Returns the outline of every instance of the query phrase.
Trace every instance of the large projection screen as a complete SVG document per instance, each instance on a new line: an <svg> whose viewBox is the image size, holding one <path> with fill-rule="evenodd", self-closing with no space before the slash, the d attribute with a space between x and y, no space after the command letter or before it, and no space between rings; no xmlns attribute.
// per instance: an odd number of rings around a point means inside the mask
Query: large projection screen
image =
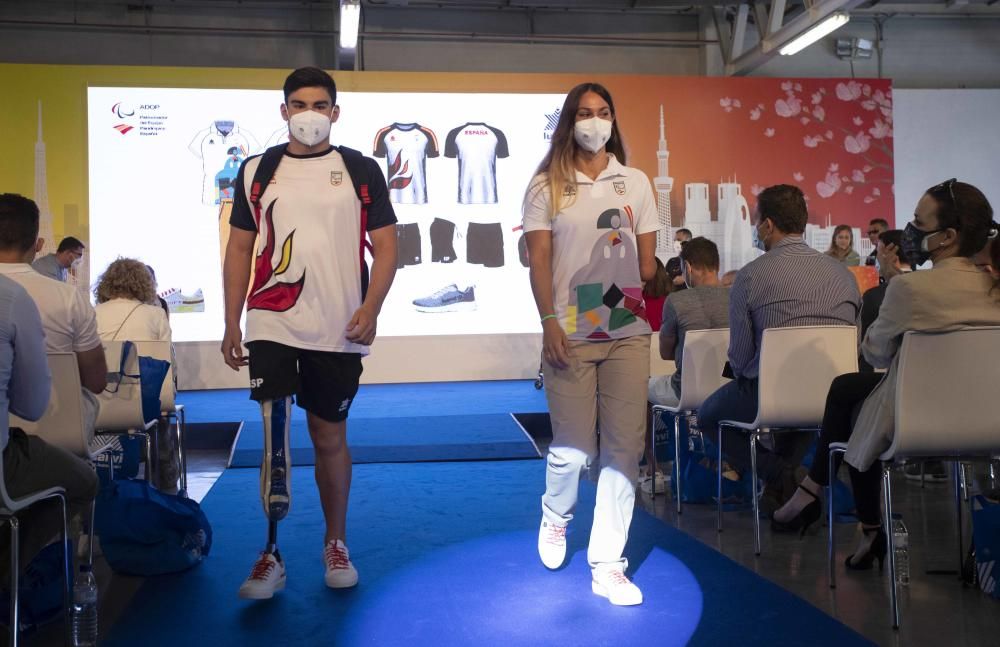
<svg viewBox="0 0 1000 647"><path fill-rule="evenodd" d="M343 111L332 132L332 141L378 157L388 181L399 223L407 225L406 266L400 268L378 324L381 337L444 335L498 335L538 333L537 317L518 245L521 202L524 190L548 145L545 114L556 114L563 96L539 94L351 93L337 97ZM88 93L91 266L97 273L120 254L139 257L156 269L160 292L171 306L171 323L175 342L220 341L223 332L222 247L226 238L224 208L232 196L238 164L267 147L287 140L287 128L278 111L283 99L281 91L91 87ZM453 284L475 296L458 311L436 311L413 303Z"/></svg>

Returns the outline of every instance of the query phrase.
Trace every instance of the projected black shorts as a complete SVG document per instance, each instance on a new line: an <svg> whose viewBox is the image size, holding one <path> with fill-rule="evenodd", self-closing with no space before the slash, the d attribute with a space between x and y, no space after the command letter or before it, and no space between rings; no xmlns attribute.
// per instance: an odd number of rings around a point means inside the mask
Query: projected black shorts
<svg viewBox="0 0 1000 647"><path fill-rule="evenodd" d="M432 256L432 262L452 263L456 257L455 250L453 244L455 229L455 224L450 221L438 218L435 218L430 227L430 232Z"/></svg>
<svg viewBox="0 0 1000 647"><path fill-rule="evenodd" d="M421 238L419 228L416 223L396 224L397 242L397 270L409 265L415 265L421 263Z"/></svg>
<svg viewBox="0 0 1000 647"><path fill-rule="evenodd" d="M468 227L467 242L467 262L471 264L480 264L486 267L496 268L504 266L503 238L502 229L500 223L490 223L486 224L470 223Z"/></svg>
<svg viewBox="0 0 1000 647"><path fill-rule="evenodd" d="M326 421L339 422L347 418L350 406L357 393L362 369L361 354L316 351L296 348L270 341L253 341L246 344L249 351L249 369L251 384L250 398L256 401L282 398L293 394L300 407Z"/></svg>

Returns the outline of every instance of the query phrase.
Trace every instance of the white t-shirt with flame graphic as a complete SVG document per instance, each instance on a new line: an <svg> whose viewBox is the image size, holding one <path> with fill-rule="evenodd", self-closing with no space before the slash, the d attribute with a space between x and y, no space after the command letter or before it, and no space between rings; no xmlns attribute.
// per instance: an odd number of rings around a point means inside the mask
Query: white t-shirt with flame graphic
<svg viewBox="0 0 1000 647"><path fill-rule="evenodd" d="M374 141L374 156L386 158L386 178L391 202L403 204L427 204L426 158L439 157L439 148L436 136L433 131L417 123L394 123L379 130Z"/></svg>

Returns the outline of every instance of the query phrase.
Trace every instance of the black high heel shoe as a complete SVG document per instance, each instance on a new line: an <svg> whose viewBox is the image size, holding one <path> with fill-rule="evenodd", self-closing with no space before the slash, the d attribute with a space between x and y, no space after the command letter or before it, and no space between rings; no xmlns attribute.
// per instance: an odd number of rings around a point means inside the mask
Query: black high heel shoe
<svg viewBox="0 0 1000 647"><path fill-rule="evenodd" d="M849 556L845 561L846 568L850 570L867 570L871 569L874 561L877 560L879 565L879 573L883 572L885 559L887 554L888 546L887 537L882 527L862 529L866 537L875 533L875 538L866 553L857 560L852 562L853 555Z"/></svg>
<svg viewBox="0 0 1000 647"><path fill-rule="evenodd" d="M805 534L809 527L821 517L822 513L819 498L800 484L798 488L814 499L808 504L793 518L785 523L774 519L772 513L771 527L772 531L782 533L791 533L798 532L801 538Z"/></svg>

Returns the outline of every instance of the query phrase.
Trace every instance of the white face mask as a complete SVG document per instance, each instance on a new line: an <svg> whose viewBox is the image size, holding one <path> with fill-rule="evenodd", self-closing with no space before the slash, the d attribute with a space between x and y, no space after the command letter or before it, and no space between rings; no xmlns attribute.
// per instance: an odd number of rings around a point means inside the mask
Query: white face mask
<svg viewBox="0 0 1000 647"><path fill-rule="evenodd" d="M574 138L578 145L587 150L593 153L600 151L610 138L612 130L612 122L598 117L588 119L575 122L574 131Z"/></svg>
<svg viewBox="0 0 1000 647"><path fill-rule="evenodd" d="M753 247L761 251L767 252L766 247L763 239L760 238L759 230L757 225L751 224L752 233L751 235L752 243Z"/></svg>
<svg viewBox="0 0 1000 647"><path fill-rule="evenodd" d="M289 119L290 135L303 144L310 147L329 140L331 125L330 117L321 113L309 110L291 115Z"/></svg>
<svg viewBox="0 0 1000 647"><path fill-rule="evenodd" d="M677 240L673 240L673 251L677 254L679 255L682 249L682 242Z"/></svg>

